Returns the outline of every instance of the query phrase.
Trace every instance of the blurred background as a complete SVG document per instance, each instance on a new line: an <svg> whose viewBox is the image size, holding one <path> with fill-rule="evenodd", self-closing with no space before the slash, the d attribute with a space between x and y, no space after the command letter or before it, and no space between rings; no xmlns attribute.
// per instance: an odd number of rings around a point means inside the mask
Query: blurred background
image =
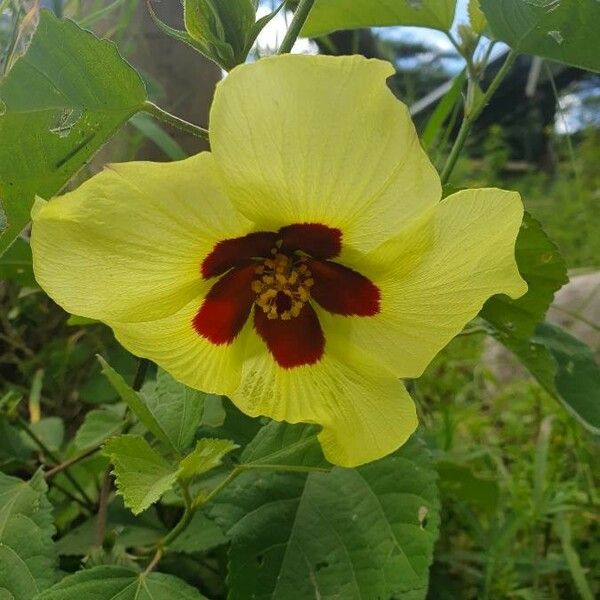
<svg viewBox="0 0 600 600"><path fill-rule="evenodd" d="M506 353L476 330L468 330L439 355L423 377L412 384L428 441L438 460L443 505L442 532L437 545L430 594L432 600L464 598L587 599L600 596L600 470L598 464L600 444L530 378ZM542 223L568 263L571 282L558 293L548 317L600 352L600 75L522 55L477 123L450 183L464 187L501 187L520 191L528 211ZM38 433L52 449L71 437L89 409L118 400L98 369L95 353L102 353L117 370L132 379L136 361L115 343L108 328L67 316L38 289L32 275L29 245L21 238L0 261L0 398L14 389L27 397ZM151 20L143 0L0 0L0 74L5 73L23 50L35 25L35 10L40 4L113 41L143 76L153 101L196 124L207 126L213 92L222 72L188 47L163 35ZM426 130L430 118L465 66L450 40L441 32L405 27L340 32L315 40L298 40L295 52L339 54L359 53L392 61L398 71L389 86L409 106L431 159L440 168L461 122L458 101L436 137ZM108 162L137 159L174 160L204 149L201 142L138 113L77 177L80 182ZM10 473L24 469L34 450L21 434L0 418L0 469ZM253 52L254 58L272 53L284 35L289 15L282 11L261 35ZM60 536L76 519L69 500L54 490ZM181 3L164 0L153 4L160 17L173 26L181 25ZM506 47L495 43L484 81L490 81L502 62ZM458 37L467 18L466 2L460 2L454 29ZM187 557L186 568L197 568L206 586L206 566ZM262 2L259 14L268 13L276 2ZM65 543L65 564L75 556ZM486 41L477 52L488 52Z"/></svg>

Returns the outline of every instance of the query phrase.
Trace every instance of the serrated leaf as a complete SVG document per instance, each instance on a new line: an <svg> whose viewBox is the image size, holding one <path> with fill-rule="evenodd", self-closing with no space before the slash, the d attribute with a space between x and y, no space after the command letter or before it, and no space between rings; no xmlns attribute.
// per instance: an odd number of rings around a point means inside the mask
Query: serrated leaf
<svg viewBox="0 0 600 600"><path fill-rule="evenodd" d="M100 566L80 571L65 578L50 589L39 595L35 600L81 600L89 598L96 600L164 600L170 599L185 600L201 600L205 598L196 589L175 576L155 572L145 575L126 568L113 566Z"/></svg>
<svg viewBox="0 0 600 600"><path fill-rule="evenodd" d="M6 590L16 600L30 600L40 591L52 585L56 578L56 555L52 537L55 531L52 522L51 507L45 496L47 488L42 474L39 470L28 483L0 473L0 589Z"/></svg>
<svg viewBox="0 0 600 600"><path fill-rule="evenodd" d="M60 21L49 10L40 12L40 21L27 52L18 60L0 84L0 198L8 227L0 234L0 255L9 247L29 221L29 214L36 194L48 198L56 194L91 156L110 138L120 125L140 109L146 98L144 84L133 68L120 57L116 48L111 42L99 39L89 32L79 28L73 21Z"/></svg>
<svg viewBox="0 0 600 600"><path fill-rule="evenodd" d="M129 386L120 374L115 371L101 356L97 356L103 370L102 371L121 398L129 407L145 427L160 441L176 453L177 450L164 430L161 425L138 393Z"/></svg>
<svg viewBox="0 0 600 600"><path fill-rule="evenodd" d="M554 293L568 281L566 265L555 245L544 232L539 222L526 213L516 241L516 258L520 273L527 283L529 288L527 293L515 301L503 295L496 295L486 302L480 314L493 328L503 335L525 339L532 335L537 324L542 321L554 297Z"/></svg>
<svg viewBox="0 0 600 600"><path fill-rule="evenodd" d="M180 461L180 468L179 477L182 479L189 479L207 472L221 465L224 456L239 446L232 441L225 439L213 439L205 438L198 441L194 450Z"/></svg>
<svg viewBox="0 0 600 600"><path fill-rule="evenodd" d="M302 35L309 37L318 37L337 30L381 26L417 26L449 31L453 23L456 6L456 0L409 0L401 1L345 0L317 0L302 31Z"/></svg>
<svg viewBox="0 0 600 600"><path fill-rule="evenodd" d="M73 441L74 445L79 449L82 450L99 446L102 442L108 438L116 435L122 431L126 423L123 404L94 410L87 413L82 424L78 430Z"/></svg>
<svg viewBox="0 0 600 600"><path fill-rule="evenodd" d="M469 0L468 8L469 20L471 27L475 33L479 34L483 33L487 25L487 21L485 15L481 9L479 0Z"/></svg>
<svg viewBox="0 0 600 600"><path fill-rule="evenodd" d="M170 445L180 452L187 450L193 442L204 413L204 404L209 394L190 388L179 382L163 370L159 368L155 385L145 386L141 395L145 404L160 428L169 440Z"/></svg>
<svg viewBox="0 0 600 600"><path fill-rule="evenodd" d="M480 4L495 37L505 42L518 51L532 54L594 71L600 71L600 52L592 41L600 30L600 3L596 0L480 0Z"/></svg>
<svg viewBox="0 0 600 600"><path fill-rule="evenodd" d="M259 464L301 466L324 468L331 468L330 464L324 458L320 444L317 438L320 428L316 426L303 424L291 425L284 423L271 422L260 430L256 436L245 448L240 458L241 464Z"/></svg>
<svg viewBox="0 0 600 600"><path fill-rule="evenodd" d="M178 471L153 449L143 437L132 435L123 435L108 440L104 447L104 452L109 458L114 467L114 471L118 493L122 495L125 503L135 515L141 513L160 498L163 494L172 488L178 476Z"/></svg>
<svg viewBox="0 0 600 600"><path fill-rule="evenodd" d="M439 525L439 504L435 482L436 474L430 455L422 444L414 439L395 454L357 469L334 468L330 473L292 474L272 473L250 473L243 475L216 497L210 513L232 538L229 570L230 600L262 599L285 600L292 598L343 598L347 600L375 600L379 598L422 599L426 596L429 569Z"/></svg>
<svg viewBox="0 0 600 600"><path fill-rule="evenodd" d="M593 433L600 434L600 368L596 362L593 353L585 344L558 327L549 323L539 324L532 339L526 340L505 336L497 336L497 339L516 355L538 381L544 389L554 397L585 427Z"/></svg>

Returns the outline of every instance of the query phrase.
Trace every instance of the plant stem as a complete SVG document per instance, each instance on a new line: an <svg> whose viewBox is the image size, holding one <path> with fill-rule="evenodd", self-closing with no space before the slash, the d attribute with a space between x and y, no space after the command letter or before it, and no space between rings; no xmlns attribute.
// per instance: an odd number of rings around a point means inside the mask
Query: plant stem
<svg viewBox="0 0 600 600"><path fill-rule="evenodd" d="M61 462L56 455L46 445L31 429L26 421L19 417L16 423L40 449L41 451L57 465ZM94 503L76 479L67 471L65 471L64 475L79 493L89 507L93 509Z"/></svg>
<svg viewBox="0 0 600 600"><path fill-rule="evenodd" d="M441 175L441 180L443 185L447 183L453 171L473 124L480 115L506 76L513 64L518 54L513 50L511 50L502 66L496 75L477 105L473 107L470 111L465 113L459 132L452 148ZM468 85L473 85L471 80Z"/></svg>
<svg viewBox="0 0 600 600"><path fill-rule="evenodd" d="M315 0L300 0L289 28L279 48L278 54L290 53L310 12L314 4Z"/></svg>
<svg viewBox="0 0 600 600"><path fill-rule="evenodd" d="M209 134L208 130L187 121L177 116L172 114L149 101L143 103L142 111L147 113L164 122L184 132L204 140L209 141Z"/></svg>
<svg viewBox="0 0 600 600"><path fill-rule="evenodd" d="M100 446L96 446L87 450L81 454L65 461L57 465L51 469L45 472L44 476L46 480L51 479L53 476L90 456L94 454L100 450Z"/></svg>

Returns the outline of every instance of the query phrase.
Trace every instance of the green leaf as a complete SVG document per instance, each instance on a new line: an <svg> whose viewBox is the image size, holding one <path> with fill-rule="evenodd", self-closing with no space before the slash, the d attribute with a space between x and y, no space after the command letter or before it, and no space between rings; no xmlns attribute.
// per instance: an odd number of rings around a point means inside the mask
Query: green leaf
<svg viewBox="0 0 600 600"><path fill-rule="evenodd" d="M0 258L0 280L11 280L15 281L24 287L37 287L33 272L31 247L28 242L19 237L13 244ZM3 229L0 224L0 231Z"/></svg>
<svg viewBox="0 0 600 600"><path fill-rule="evenodd" d="M206 438L198 441L194 450L183 459L181 459L179 477L182 479L189 479L207 472L221 465L224 456L239 446L232 441L225 439L212 439Z"/></svg>
<svg viewBox="0 0 600 600"><path fill-rule="evenodd" d="M122 430L126 422L124 415L124 405L116 405L109 407L90 411L86 415L82 424L76 434L74 440L74 444L78 449L82 450L95 447L99 445L108 438L119 434Z"/></svg>
<svg viewBox="0 0 600 600"><path fill-rule="evenodd" d="M430 150L437 139L444 124L450 115L459 99L467 77L466 69L463 69L454 79L452 85L448 91L437 105L426 126L422 138L422 143L426 151Z"/></svg>
<svg viewBox="0 0 600 600"><path fill-rule="evenodd" d="M480 4L494 36L510 45L514 49L594 71L600 71L600 53L594 41L600 28L600 5L597 0L480 0Z"/></svg>
<svg viewBox="0 0 600 600"><path fill-rule="evenodd" d="M183 533L178 536L174 542L169 545L169 550L173 552L178 552L190 554L197 553L206 552L226 543L230 540L223 532L216 522L200 510L195 513L190 523Z"/></svg>
<svg viewBox="0 0 600 600"><path fill-rule="evenodd" d="M104 452L109 458L114 467L114 471L118 493L122 495L125 503L135 514L139 514L160 499L162 495L173 487L178 475L178 471L153 449L143 437L132 435L123 435L108 440L104 447Z"/></svg>
<svg viewBox="0 0 600 600"><path fill-rule="evenodd" d="M50 450L56 451L60 449L64 438L64 424L61 418L57 417L45 417L36 422L30 424L30 428ZM25 440L32 450L38 450L38 447L28 436Z"/></svg>
<svg viewBox="0 0 600 600"><path fill-rule="evenodd" d="M56 555L52 538L54 531L52 520L51 507L45 496L47 488L42 474L39 470L28 483L0 473L0 589L8 592L14 600L30 600L40 591L49 587L56 579Z"/></svg>
<svg viewBox="0 0 600 600"><path fill-rule="evenodd" d="M486 28L487 22L485 15L481 9L480 4L480 0L469 0L468 8L469 20L471 27L475 33L482 34Z"/></svg>
<svg viewBox="0 0 600 600"><path fill-rule="evenodd" d="M303 466L323 468L330 468L331 466L324 457L317 436L320 430L318 426L301 424L291 425L283 423L272 422L260 429L256 436L245 448L240 458L240 462L244 464L257 464Z"/></svg>
<svg viewBox="0 0 600 600"><path fill-rule="evenodd" d="M519 358L546 391L554 397L587 429L593 433L600 434L600 368L596 362L592 351L583 343L560 328L549 323L539 324L534 335L530 340L522 340L514 337L502 336L497 338Z"/></svg>
<svg viewBox="0 0 600 600"><path fill-rule="evenodd" d="M520 273L529 286L528 292L521 298L513 300L504 295L496 295L486 302L480 314L493 328L492 330L500 339L504 336L526 339L533 334L536 325L543 319L554 297L554 293L568 281L565 262L552 241L546 236L539 222L526 213L516 241L516 258Z"/></svg>
<svg viewBox="0 0 600 600"><path fill-rule="evenodd" d="M439 511L435 469L428 451L414 438L395 454L357 469L334 468L330 473L288 474L263 472L259 479L254 472L243 475L216 497L210 513L232 538L229 570L230 600L245 600L250 597L288 600L292 598L343 598L347 600L390 598L418 600L425 598L434 543L438 535Z"/></svg>
<svg viewBox="0 0 600 600"><path fill-rule="evenodd" d="M101 356L97 356L103 370L102 371L121 398L125 402L140 421L158 440L165 444L167 448L177 452L177 448L173 444L170 438L147 405L142 400L141 396L128 385L121 375L114 370Z"/></svg>
<svg viewBox="0 0 600 600"><path fill-rule="evenodd" d="M99 566L81 571L67 577L50 589L35 598L38 600L80 600L84 599L105 600L163 600L169 599L186 600L201 600L205 598L194 588L180 579L171 575L153 572L147 575L141 574L127 568L112 566Z"/></svg>
<svg viewBox="0 0 600 600"><path fill-rule="evenodd" d="M378 26L417 26L449 31L453 23L456 6L456 0L416 0L392 1L388 0L375 2L371 0L317 0L302 31L302 35L309 37L318 37L337 30L350 29Z"/></svg>
<svg viewBox="0 0 600 600"><path fill-rule="evenodd" d="M59 20L48 11L41 11L39 24L26 53L18 60L0 85L0 197L8 224L0 239L0 255L8 248L28 222L35 194L48 198L56 194L91 156L111 137L118 127L140 109L146 98L144 83L132 67L122 59L111 42L99 39L89 32L81 29L73 22Z"/></svg>
<svg viewBox="0 0 600 600"><path fill-rule="evenodd" d="M148 510L143 515L134 516L124 505L121 497L116 497L109 505L107 513L107 520L106 529L107 535L114 537L115 544L125 549L136 547L148 547L157 543L167 532L153 510ZM57 541L56 546L58 553L65 556L86 556L96 544L97 526L97 516L95 515L71 530Z"/></svg>
<svg viewBox="0 0 600 600"><path fill-rule="evenodd" d="M169 444L181 453L187 450L192 444L203 417L205 401L208 395L200 391L190 388L179 382L163 370L159 368L155 385L145 386L141 394L145 404L160 428L169 440Z"/></svg>
<svg viewBox="0 0 600 600"><path fill-rule="evenodd" d="M489 512L495 511L498 503L500 490L497 482L493 479L478 477L468 466L447 460L438 462L439 484L440 491L444 494L464 501Z"/></svg>

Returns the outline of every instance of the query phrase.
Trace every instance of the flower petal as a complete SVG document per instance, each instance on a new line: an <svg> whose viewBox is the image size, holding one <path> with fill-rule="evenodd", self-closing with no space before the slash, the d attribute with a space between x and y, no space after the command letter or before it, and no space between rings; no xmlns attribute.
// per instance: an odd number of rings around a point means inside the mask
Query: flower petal
<svg viewBox="0 0 600 600"><path fill-rule="evenodd" d="M134 162L110 166L74 191L49 202L38 200L33 212L32 245L35 275L40 285L59 304L71 313L107 321L140 321L162 317L174 312L198 295L201 262L220 239L243 236L252 230L252 224L235 210L223 191L210 154L204 153L183 161L168 163Z"/></svg>
<svg viewBox="0 0 600 600"><path fill-rule="evenodd" d="M325 341L319 320L313 308L307 302L302 309L299 315L289 320L275 319L269 319L260 307L255 306L254 321L255 330L267 346L274 360L283 368L292 368L316 363L322 358L325 346Z"/></svg>
<svg viewBox="0 0 600 600"><path fill-rule="evenodd" d="M335 229L316 223L299 223L283 227L278 231L282 241L281 251L293 251L300 250L314 257L325 259L334 257L340 255L342 233L339 229Z"/></svg>
<svg viewBox="0 0 600 600"><path fill-rule="evenodd" d="M251 263L232 269L218 280L210 289L193 321L194 327L198 334L202 336L214 344L231 344L242 329L247 320L256 297L251 287L252 283L256 276L256 263Z"/></svg>
<svg viewBox="0 0 600 600"><path fill-rule="evenodd" d="M158 320L134 323L109 323L113 330L118 341L128 350L138 356L150 359L168 372L175 378L189 386L209 393L222 394L231 394L239 384L243 357L244 340L247 334L251 333L250 324L239 334L231 344L223 345L216 345L199 335L193 325L193 320L203 300L202 296L197 296L173 315Z"/></svg>
<svg viewBox="0 0 600 600"><path fill-rule="evenodd" d="M366 258L363 264L354 265L369 276L381 291L381 313L365 319L319 315L326 335L330 329L343 332L357 345L382 361L399 377L419 377L437 353L477 315L488 297L502 293L516 299L526 292L527 286L520 276L515 258L515 245L523 214L523 206L518 193L494 189L463 190L443 200L433 213L432 219L415 226L410 233L384 245Z"/></svg>
<svg viewBox="0 0 600 600"><path fill-rule="evenodd" d="M380 309L380 291L370 280L363 275L343 265L331 261L313 260L308 260L307 265L315 282L311 290L312 297L326 310L332 313L347 316L358 316L365 317L377 314Z"/></svg>
<svg viewBox="0 0 600 600"><path fill-rule="evenodd" d="M356 56L348 57L286 55L266 59L234 69L218 87L211 112L210 125L211 146L232 200L239 210L265 230L274 230L283 225L302 222L318 223L343 230L343 246L363 252L374 248L400 231L429 206L438 202L441 192L439 178L421 147L407 109L388 89L386 79L395 72L389 63Z"/></svg>
<svg viewBox="0 0 600 600"><path fill-rule="evenodd" d="M315 423L323 426L319 438L326 458L334 464L351 467L382 458L406 442L417 426L417 419L414 404L401 382L381 364L348 344L346 340L340 340L328 336L325 356L315 365L286 369L277 365L269 354L258 350L245 360L242 373L242 382L231 398L241 410L252 416L265 415L278 421Z"/></svg>
<svg viewBox="0 0 600 600"><path fill-rule="evenodd" d="M256 257L269 257L271 254L271 250L275 245L278 239L277 233L272 232L254 232L242 237L222 240L218 242L210 253L204 260L201 267L202 274L205 279L221 275L231 268L242 264L249 259Z"/></svg>

